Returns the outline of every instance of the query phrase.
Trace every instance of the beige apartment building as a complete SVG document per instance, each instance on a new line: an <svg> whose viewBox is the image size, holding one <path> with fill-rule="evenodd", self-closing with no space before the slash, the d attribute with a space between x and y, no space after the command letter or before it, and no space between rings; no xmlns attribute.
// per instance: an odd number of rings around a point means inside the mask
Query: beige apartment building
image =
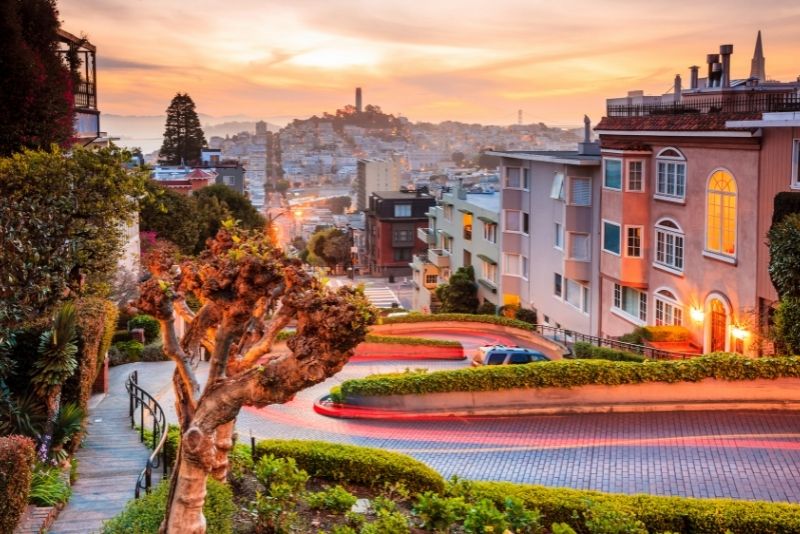
<svg viewBox="0 0 800 534"><path fill-rule="evenodd" d="M356 207L358 211L366 211L369 207L369 200L373 193L380 192L400 191L401 183L401 164L399 160L392 158L386 159L360 159L357 163L356 192Z"/></svg>

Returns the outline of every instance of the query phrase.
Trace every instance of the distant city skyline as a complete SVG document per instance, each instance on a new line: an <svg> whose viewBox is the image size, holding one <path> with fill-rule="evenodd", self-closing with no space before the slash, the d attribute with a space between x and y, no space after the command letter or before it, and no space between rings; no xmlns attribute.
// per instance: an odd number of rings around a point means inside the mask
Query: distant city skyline
<svg viewBox="0 0 800 534"><path fill-rule="evenodd" d="M733 43L732 78L748 76L757 31L762 29L768 77L793 81L800 73L798 61L800 4L794 0L771 0L757 5L744 0L695 2L676 0L666 10L630 0L570 0L557 5L531 0L499 0L490 4L474 0L432 2L422 5L411 1L297 0L287 3L270 0L230 0L223 5L206 0L187 3L176 0L59 0L64 29L87 36L98 48L99 104L104 113L127 115L161 115L177 91L190 92L200 112L214 116L249 116L279 124L355 103L355 86L363 87L364 104L378 104L388 113L401 114L416 122L451 120L497 124L516 124L520 108L524 121L576 126L586 112L596 121L603 115L605 99L638 89L661 94L668 90L676 73L687 79L689 65L704 65L705 54L717 52L720 44Z"/></svg>

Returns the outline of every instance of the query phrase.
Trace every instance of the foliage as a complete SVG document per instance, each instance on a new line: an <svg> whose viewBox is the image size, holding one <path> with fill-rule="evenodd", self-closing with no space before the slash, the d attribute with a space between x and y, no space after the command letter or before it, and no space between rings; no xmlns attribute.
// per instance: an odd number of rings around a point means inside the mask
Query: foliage
<svg viewBox="0 0 800 534"><path fill-rule="evenodd" d="M139 314L136 315L128 321L128 330L131 331L135 329L144 329L145 344L149 344L160 338L160 324L156 318L146 314Z"/></svg>
<svg viewBox="0 0 800 534"><path fill-rule="evenodd" d="M282 534L290 532L296 520L296 513L291 510L304 493L308 475L304 470L298 468L294 458L276 458L270 454L261 457L254 467L254 475L265 491L258 491L252 508L256 516L256 532L270 534Z"/></svg>
<svg viewBox="0 0 800 534"><path fill-rule="evenodd" d="M290 457L295 459L299 467L305 470L312 476L334 481L344 481L370 487L381 487L385 484L402 482L411 492L440 491L444 488L444 482L440 475L424 464L405 455L377 449L316 441L296 440L264 440L258 442L256 449L258 457L269 454L279 457Z"/></svg>
<svg viewBox="0 0 800 534"><path fill-rule="evenodd" d="M521 321L534 325L538 323L537 311L520 307L516 312L514 318Z"/></svg>
<svg viewBox="0 0 800 534"><path fill-rule="evenodd" d="M410 528L407 517L399 512L395 511L379 510L375 521L365 524L361 529L360 534L410 534Z"/></svg>
<svg viewBox="0 0 800 534"><path fill-rule="evenodd" d="M337 485L331 488L309 494L307 498L308 505L313 509L325 509L333 512L342 514L350 510L357 501L356 497L341 486Z"/></svg>
<svg viewBox="0 0 800 534"><path fill-rule="evenodd" d="M463 497L446 497L431 491L427 491L418 495L413 508L414 514L420 518L423 528L439 533L447 533L454 524L463 519L467 506Z"/></svg>
<svg viewBox="0 0 800 534"><path fill-rule="evenodd" d="M379 324L400 324L426 322L468 322L492 324L520 329L528 331L535 330L531 324L521 321L501 316L468 314L466 313L442 313L432 314L410 313L408 315L382 318Z"/></svg>
<svg viewBox="0 0 800 534"><path fill-rule="evenodd" d="M794 191L784 191L778 193L775 197L773 202L772 227L782 222L788 215L793 214L800 213L800 192Z"/></svg>
<svg viewBox="0 0 800 534"><path fill-rule="evenodd" d="M493 303L485 299L478 307L475 314L486 315L495 315L497 312L497 306Z"/></svg>
<svg viewBox="0 0 800 534"><path fill-rule="evenodd" d="M51 455L56 463L60 463L66 459L67 454L75 451L80 442L78 436L81 432L83 428L83 422L87 414L85 410L78 405L70 402L61 405L53 430ZM74 439L74 446L70 446Z"/></svg>
<svg viewBox="0 0 800 534"><path fill-rule="evenodd" d="M640 345L646 341L661 342L686 342L691 340L691 334L686 327L674 325L663 325L659 326L649 326L637 327L631 332L620 337L620 341Z"/></svg>
<svg viewBox="0 0 800 534"><path fill-rule="evenodd" d="M104 534L157 534L161 523L164 518L169 487L169 483L165 479L148 494L139 499L131 500L122 512L111 520L105 523L103 530ZM203 510L207 523L207 534L233 534L233 517L237 509L233 501L233 496L229 487L210 478L207 484L207 492Z"/></svg>
<svg viewBox="0 0 800 534"><path fill-rule="evenodd" d="M27 505L33 464L35 455L33 440L20 436L10 436L8 437L0 437L0 532L13 532Z"/></svg>
<svg viewBox="0 0 800 534"><path fill-rule="evenodd" d="M30 487L29 501L38 506L55 506L67 502L71 494L71 490L67 481L62 475L61 468L39 464L33 470Z"/></svg>
<svg viewBox="0 0 800 534"><path fill-rule="evenodd" d="M327 228L315 232L310 238L307 244L307 249L309 253L309 262L327 266L333 268L339 265L348 264L350 257L350 251L351 243L350 236L344 232L336 228Z"/></svg>
<svg viewBox="0 0 800 534"><path fill-rule="evenodd" d="M184 195L159 184L154 180L148 180L145 186L146 194L142 203L139 222L141 231L154 232L158 238L167 240L176 245L184 254L193 254L199 243L205 243L206 234L201 239L201 224L207 217L199 217L196 201L192 197ZM185 216L190 213L196 216Z"/></svg>
<svg viewBox="0 0 800 534"><path fill-rule="evenodd" d="M0 323L17 324L50 312L66 294L88 292L101 294L110 288L117 271L118 260L125 238L125 224L131 221L146 179L141 173L126 170L123 165L130 155L117 147L94 150L75 148L68 155L56 149L51 152L25 151L0 160L0 256Z"/></svg>
<svg viewBox="0 0 800 534"><path fill-rule="evenodd" d="M201 229L198 243L195 246L195 252L200 252L204 248L206 239L214 236L219 230L224 219L235 219L241 227L247 229L262 229L266 223L265 219L252 204L250 200L241 193L223 184L214 184L196 191L192 196L198 216L204 218L204 225Z"/></svg>
<svg viewBox="0 0 800 534"><path fill-rule="evenodd" d="M529 510L521 499L513 497L507 497L504 502L504 510L506 518L512 531L516 534L538 534L543 531L541 523L541 514L537 509Z"/></svg>
<svg viewBox="0 0 800 534"><path fill-rule="evenodd" d="M73 95L74 79L69 69L60 58L57 51L58 41L59 17L54 0L27 0L23 2L3 2L0 11L0 19L2 26L0 33L0 62L3 70L0 85L0 155L8 155L25 147L50 149L51 144L67 146L73 138L74 99Z"/></svg>
<svg viewBox="0 0 800 534"><path fill-rule="evenodd" d="M599 504L590 502L584 514L586 528L592 534L649 534L644 525L640 520L636 519L634 514L629 511L613 506L608 503Z"/></svg>
<svg viewBox="0 0 800 534"><path fill-rule="evenodd" d="M464 529L467 534L482 534L487 532L494 533L502 533L507 529L508 523L504 514L496 506L490 499L480 499L477 503L471 506L467 511L464 522Z"/></svg>
<svg viewBox="0 0 800 534"><path fill-rule="evenodd" d="M776 339L779 340L784 350L791 354L800 354L800 297L786 296L781 298L776 308L773 319L774 321L774 331Z"/></svg>
<svg viewBox="0 0 800 534"><path fill-rule="evenodd" d="M163 349L163 344L159 341L146 345L143 348L140 355L140 361L149 362L167 361L168 359Z"/></svg>
<svg viewBox="0 0 800 534"><path fill-rule="evenodd" d="M113 346L119 352L123 358L123 362L116 362L115 364L135 362L140 362L144 346L141 342L134 340L128 341L116 342Z"/></svg>
<svg viewBox="0 0 800 534"><path fill-rule="evenodd" d="M159 162L168 165L179 165L183 164L194 165L200 161L201 149L207 144L201 126L199 118L195 109L195 104L188 94L176 93L166 111L167 115L163 140L159 155Z"/></svg>
<svg viewBox="0 0 800 534"><path fill-rule="evenodd" d="M645 362L645 357L639 354L631 352L612 349L605 347L598 347L586 342L576 342L572 348L575 358L582 359L599 359L615 361L640 362Z"/></svg>
<svg viewBox="0 0 800 534"><path fill-rule="evenodd" d="M781 222L773 225L768 232L768 242L770 255L769 272L772 282L780 297L790 296L795 297L800 297L800 213L793 213L784 217Z"/></svg>
<svg viewBox="0 0 800 534"><path fill-rule="evenodd" d="M475 283L474 268L470 266L458 268L454 274L452 274L447 284L442 284L437 287L435 291L437 297L441 304L441 311L444 313L463 313L472 314L476 312L479 304L477 296L477 284Z"/></svg>
<svg viewBox="0 0 800 534"><path fill-rule="evenodd" d="M168 436L165 445L168 466L173 467L179 449L181 436L180 429L177 425L169 424L167 432ZM145 428L143 433L144 439L144 443L148 448L153 449L153 445L154 443L152 430L148 428ZM140 430L140 429L137 425L137 429Z"/></svg>
<svg viewBox="0 0 800 534"><path fill-rule="evenodd" d="M438 393L458 391L494 391L518 388L564 388L588 385L612 385L658 382L672 383L683 382L696 382L710 378L733 381L800 377L800 358L790 357L752 359L733 354L716 353L687 360L632 362L621 362L601 360L564 360L538 363L534 365L492 366L425 373L399 373L368 376L362 379L348 380L341 384L341 393L346 397Z"/></svg>
<svg viewBox="0 0 800 534"><path fill-rule="evenodd" d="M462 347L461 343L457 341L439 339L404 336L395 336L368 334L364 342L383 344L395 344L421 346L442 347Z"/></svg>

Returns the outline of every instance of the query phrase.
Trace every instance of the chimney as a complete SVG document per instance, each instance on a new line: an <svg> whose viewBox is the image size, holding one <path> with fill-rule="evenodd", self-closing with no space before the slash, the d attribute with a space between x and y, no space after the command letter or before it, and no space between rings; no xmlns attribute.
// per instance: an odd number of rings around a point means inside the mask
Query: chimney
<svg viewBox="0 0 800 534"><path fill-rule="evenodd" d="M720 54L722 57L722 75L721 86L724 88L729 88L731 79L730 76L730 57L733 52L733 44L724 44L720 46Z"/></svg>
<svg viewBox="0 0 800 534"><path fill-rule="evenodd" d="M600 155L600 147L598 142L591 142L591 120L586 114L584 117L584 141L578 143L578 155Z"/></svg>
<svg viewBox="0 0 800 534"><path fill-rule="evenodd" d="M359 87L356 88L355 101L355 106L357 111L360 112L362 111L362 89Z"/></svg>
<svg viewBox="0 0 800 534"><path fill-rule="evenodd" d="M707 82L706 86L710 88L714 86L713 81L714 76L713 75L713 65L717 64L719 60L719 54L708 54L707 57L708 73Z"/></svg>
<svg viewBox="0 0 800 534"><path fill-rule="evenodd" d="M682 92L682 80L680 75L676 74L674 82L674 101L676 104L681 102Z"/></svg>
<svg viewBox="0 0 800 534"><path fill-rule="evenodd" d="M690 89L694 90L698 89L698 84L699 66L694 65L690 67Z"/></svg>

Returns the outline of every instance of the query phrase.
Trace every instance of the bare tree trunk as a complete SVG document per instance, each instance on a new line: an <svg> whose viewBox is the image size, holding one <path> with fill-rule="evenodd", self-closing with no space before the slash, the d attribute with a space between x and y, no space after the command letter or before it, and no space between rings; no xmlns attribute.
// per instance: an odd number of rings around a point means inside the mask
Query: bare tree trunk
<svg viewBox="0 0 800 534"><path fill-rule="evenodd" d="M203 512L203 506L205 501L207 476L210 469L197 455L204 446L199 443L211 441L208 437L202 435L196 428L192 428L184 436L179 456L176 460L176 468L172 480L167 512L164 523L160 529L160 534L206 534L206 522Z"/></svg>
<svg viewBox="0 0 800 534"><path fill-rule="evenodd" d="M47 418L38 453L40 462L46 462L50 451L56 420L60 409L61 389L60 385L53 389L47 397L45 402L47 413Z"/></svg>
<svg viewBox="0 0 800 534"><path fill-rule="evenodd" d="M213 478L220 482L226 481L229 464L228 456L233 446L233 437L235 425L235 419L218 427L215 434L215 462L211 474Z"/></svg>

